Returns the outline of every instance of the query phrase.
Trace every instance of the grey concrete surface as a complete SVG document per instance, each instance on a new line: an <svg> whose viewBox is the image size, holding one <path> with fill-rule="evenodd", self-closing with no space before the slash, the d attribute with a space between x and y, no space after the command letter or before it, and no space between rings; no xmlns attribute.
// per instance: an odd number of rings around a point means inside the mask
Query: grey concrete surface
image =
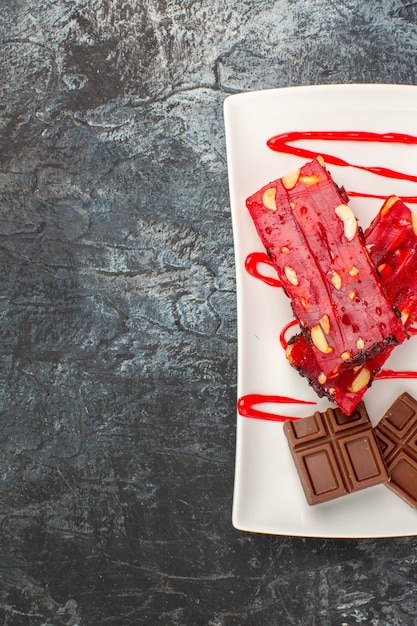
<svg viewBox="0 0 417 626"><path fill-rule="evenodd" d="M236 367L236 310L233 248L222 107L227 94L263 88L320 83L380 82L416 84L417 77L417 4L400 0L259 0L0 0L1 55L0 248L1 285L0 506L0 622L6 626L259 625L412 625L417 611L417 544L415 538L350 541L264 536L237 532L231 525L235 435Z"/></svg>

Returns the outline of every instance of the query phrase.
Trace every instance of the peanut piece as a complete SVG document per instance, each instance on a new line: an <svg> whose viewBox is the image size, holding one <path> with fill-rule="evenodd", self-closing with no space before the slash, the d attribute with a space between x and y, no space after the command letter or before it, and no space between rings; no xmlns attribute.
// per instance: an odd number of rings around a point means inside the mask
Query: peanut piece
<svg viewBox="0 0 417 626"><path fill-rule="evenodd" d="M285 189L290 190L295 186L299 178L300 170L298 169L286 175L281 178L281 181Z"/></svg>
<svg viewBox="0 0 417 626"><path fill-rule="evenodd" d="M287 265L284 269L285 274L287 279L292 285L297 286L299 283L298 278L296 272L292 267L288 266Z"/></svg>
<svg viewBox="0 0 417 626"><path fill-rule="evenodd" d="M299 177L299 181L308 186L319 183L319 178L317 174L313 174L311 175L304 175Z"/></svg>
<svg viewBox="0 0 417 626"><path fill-rule="evenodd" d="M409 315L409 311L407 309L403 309L405 310L401 311L401 321L403 325L405 324L408 319Z"/></svg>
<svg viewBox="0 0 417 626"><path fill-rule="evenodd" d="M319 323L323 330L327 335L329 335L330 329L330 322L329 318L327 314L326 314L322 316L322 317L319 321Z"/></svg>
<svg viewBox="0 0 417 626"><path fill-rule="evenodd" d="M285 353L287 360L291 363L293 363L293 359L291 355L293 347L292 344L288 344L286 348Z"/></svg>
<svg viewBox="0 0 417 626"><path fill-rule="evenodd" d="M335 288L335 289L340 290L342 286L342 279L340 275L335 271L333 271L331 279L331 282Z"/></svg>
<svg viewBox="0 0 417 626"><path fill-rule="evenodd" d="M270 210L275 211L277 210L276 201L276 189L275 187L271 187L266 190L263 194L262 199L263 204L266 208Z"/></svg>
<svg viewBox="0 0 417 626"><path fill-rule="evenodd" d="M336 214L343 222L344 234L347 240L350 241L353 239L357 231L357 221L355 216L352 210L348 205L344 204L339 204L334 210Z"/></svg>
<svg viewBox="0 0 417 626"><path fill-rule="evenodd" d="M383 206L380 211L380 215L381 219L385 217L388 213L391 208L399 199L397 196L390 196L385 202Z"/></svg>
<svg viewBox="0 0 417 626"><path fill-rule="evenodd" d="M353 381L351 385L348 389L349 391L354 393L360 391L363 387L367 386L371 378L371 374L370 370L365 367L363 367Z"/></svg>
<svg viewBox="0 0 417 626"><path fill-rule="evenodd" d="M411 216L413 233L417 236L417 214L413 211L411 211Z"/></svg>
<svg viewBox="0 0 417 626"><path fill-rule="evenodd" d="M311 338L313 343L318 350L325 354L329 354L329 353L333 352L333 348L329 345L323 331L323 330L319 323L311 328Z"/></svg>
<svg viewBox="0 0 417 626"><path fill-rule="evenodd" d="M392 273L392 268L389 264L385 263L383 263L378 266L378 271L381 276L382 277L386 278L387 277Z"/></svg>

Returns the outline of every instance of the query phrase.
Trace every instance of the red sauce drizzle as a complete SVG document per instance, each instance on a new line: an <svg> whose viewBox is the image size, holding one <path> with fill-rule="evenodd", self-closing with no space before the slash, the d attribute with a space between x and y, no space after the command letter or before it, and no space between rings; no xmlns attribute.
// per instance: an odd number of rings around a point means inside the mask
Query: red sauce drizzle
<svg viewBox="0 0 417 626"><path fill-rule="evenodd" d="M417 379L417 371L400 371L386 370L382 369L376 376L375 379Z"/></svg>
<svg viewBox="0 0 417 626"><path fill-rule="evenodd" d="M259 265L264 264L269 266L273 268L273 265L267 254L264 252L254 252L249 254L246 258L245 263L245 268L248 273L252 276L262 281L270 286L277 287L281 287L282 285L281 281L277 278L263 275L259 270Z"/></svg>
<svg viewBox="0 0 417 626"><path fill-rule="evenodd" d="M245 417L256 418L265 420L276 421L296 420L301 419L298 417L275 414L254 407L254 405L266 403L289 404L315 405L315 402L307 401L284 396L276 395L250 394L239 398L237 405L239 415Z"/></svg>
<svg viewBox="0 0 417 626"><path fill-rule="evenodd" d="M412 135L397 133L376 133L360 131L307 131L305 132L295 132L283 133L270 138L267 142L268 147L277 152L290 154L304 158L311 159L317 155L317 151L313 151L305 148L289 145L292 142L304 140L347 141L374 143L391 143L411 145L417 145L417 137ZM339 157L330 154L320 153L327 163L333 165L351 167L385 177L400 180L405 180L411 182L417 182L417 176L408 174L383 167L375 166L364 166L350 163ZM348 195L355 196L385 199L385 196L363 193L355 191L347 191ZM417 196L401 197L404 201L417 204Z"/></svg>
<svg viewBox="0 0 417 626"><path fill-rule="evenodd" d="M286 336L287 331L291 328L298 325L298 321L296 320L292 320L284 326L280 333L280 343L284 350L288 347L288 343L285 336Z"/></svg>
<svg viewBox="0 0 417 626"><path fill-rule="evenodd" d="M411 145L417 145L417 137L412 135L397 133L387 133L383 134L359 131L308 131L283 133L273 137L267 141L268 147L277 152L290 154L307 159L313 159L318 152L288 144L295 141L306 140L345 141L387 143L393 143ZM300 418L293 416L279 415L262 410L253 406L265 403L313 405L317 403L288 397L276 395L250 394L239 398L237 405L238 411L241 416L274 421L296 420ZM385 177L412 182L417 182L417 176L407 174L379 166L363 166L349 163L343 159L333 155L321 153L326 163L333 165L351 167ZM249 274L274 287L281 287L281 282L276 278L265 276L259 272L259 264L273 265L265 252L255 252L248 255L245 262L245 267ZM377 374L376 379L417 379L417 371L396 371L384 369ZM297 324L297 320L292 320L282 330L280 334L280 342L284 350L288 344L284 336L289 328ZM347 191L348 196L383 199L387 196L363 193L355 191ZM404 202L417 203L417 196L401 196ZM408 332L413 335L417 334L417 328L409 328Z"/></svg>

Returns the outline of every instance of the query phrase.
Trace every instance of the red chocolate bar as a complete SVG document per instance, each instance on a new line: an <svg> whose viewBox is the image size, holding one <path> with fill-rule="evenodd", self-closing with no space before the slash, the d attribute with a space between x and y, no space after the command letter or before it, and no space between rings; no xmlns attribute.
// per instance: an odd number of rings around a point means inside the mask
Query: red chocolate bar
<svg viewBox="0 0 417 626"><path fill-rule="evenodd" d="M417 401L407 393L403 393L392 405L373 429L387 467L390 479L387 486L412 506L417 508Z"/></svg>
<svg viewBox="0 0 417 626"><path fill-rule="evenodd" d="M404 341L406 337L402 324L382 289L379 278L370 260L355 216L340 194L329 174L319 160L315 159L292 174L281 178L265 186L248 199L246 203L261 239L269 254L305 336L324 375L331 378L346 369L363 363L370 357Z"/></svg>
<svg viewBox="0 0 417 626"><path fill-rule="evenodd" d="M365 233L365 240L372 260L380 273L384 289L400 312L405 329L409 328L415 320L417 312L417 217L397 196L391 196L386 201ZM345 413L349 414L360 400L391 353L392 348L367 360L362 366L346 370L334 378L328 380L321 371L310 346L303 335L299 334L290 339L287 350L287 357L292 366L296 368L302 376L307 377L310 384L319 396L326 396L340 406Z"/></svg>
<svg viewBox="0 0 417 626"><path fill-rule="evenodd" d="M384 290L387 295L394 303L400 314L405 328L409 328L415 321L417 314L417 214L412 211L396 196L391 196L386 201L368 228L365 233L366 246L383 282Z"/></svg>
<svg viewBox="0 0 417 626"><path fill-rule="evenodd" d="M388 479L388 474L364 405L360 403L349 418L339 409L329 409L323 413L317 412L312 416L295 421L284 422L284 429L307 501L311 505L323 502L378 484L385 483Z"/></svg>

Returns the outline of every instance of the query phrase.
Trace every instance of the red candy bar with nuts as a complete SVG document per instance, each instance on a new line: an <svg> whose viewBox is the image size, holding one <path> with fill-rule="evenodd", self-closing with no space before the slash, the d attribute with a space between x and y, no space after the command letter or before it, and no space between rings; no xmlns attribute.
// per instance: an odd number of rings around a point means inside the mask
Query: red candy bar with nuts
<svg viewBox="0 0 417 626"><path fill-rule="evenodd" d="M367 248L374 263L381 275L384 290L401 313L401 318L406 329L412 325L417 315L417 215L413 212L396 196L391 196L386 201L364 234ZM287 357L292 366L296 368L302 376L307 377L310 384L319 396L327 396L340 406L345 413L350 414L361 399L391 352L392 348L382 354L376 355L359 367L344 371L338 376L332 379L324 377L308 343L303 335L299 333L288 342Z"/></svg>
<svg viewBox="0 0 417 626"><path fill-rule="evenodd" d="M371 258L381 277L385 292L394 303L401 315L401 319L405 328L409 328L414 322L417 316L417 214L412 211L396 196L391 196L386 201L368 228L365 233L366 246L370 254Z"/></svg>
<svg viewBox="0 0 417 626"><path fill-rule="evenodd" d="M307 342L311 344L313 353L323 376L330 378L353 366L360 366L370 357L386 351L389 347L403 342L407 334L391 302L383 292L380 279L371 261L354 214L341 195L321 160L315 159L294 172L265 186L247 199L246 204L259 234L288 296Z"/></svg>

